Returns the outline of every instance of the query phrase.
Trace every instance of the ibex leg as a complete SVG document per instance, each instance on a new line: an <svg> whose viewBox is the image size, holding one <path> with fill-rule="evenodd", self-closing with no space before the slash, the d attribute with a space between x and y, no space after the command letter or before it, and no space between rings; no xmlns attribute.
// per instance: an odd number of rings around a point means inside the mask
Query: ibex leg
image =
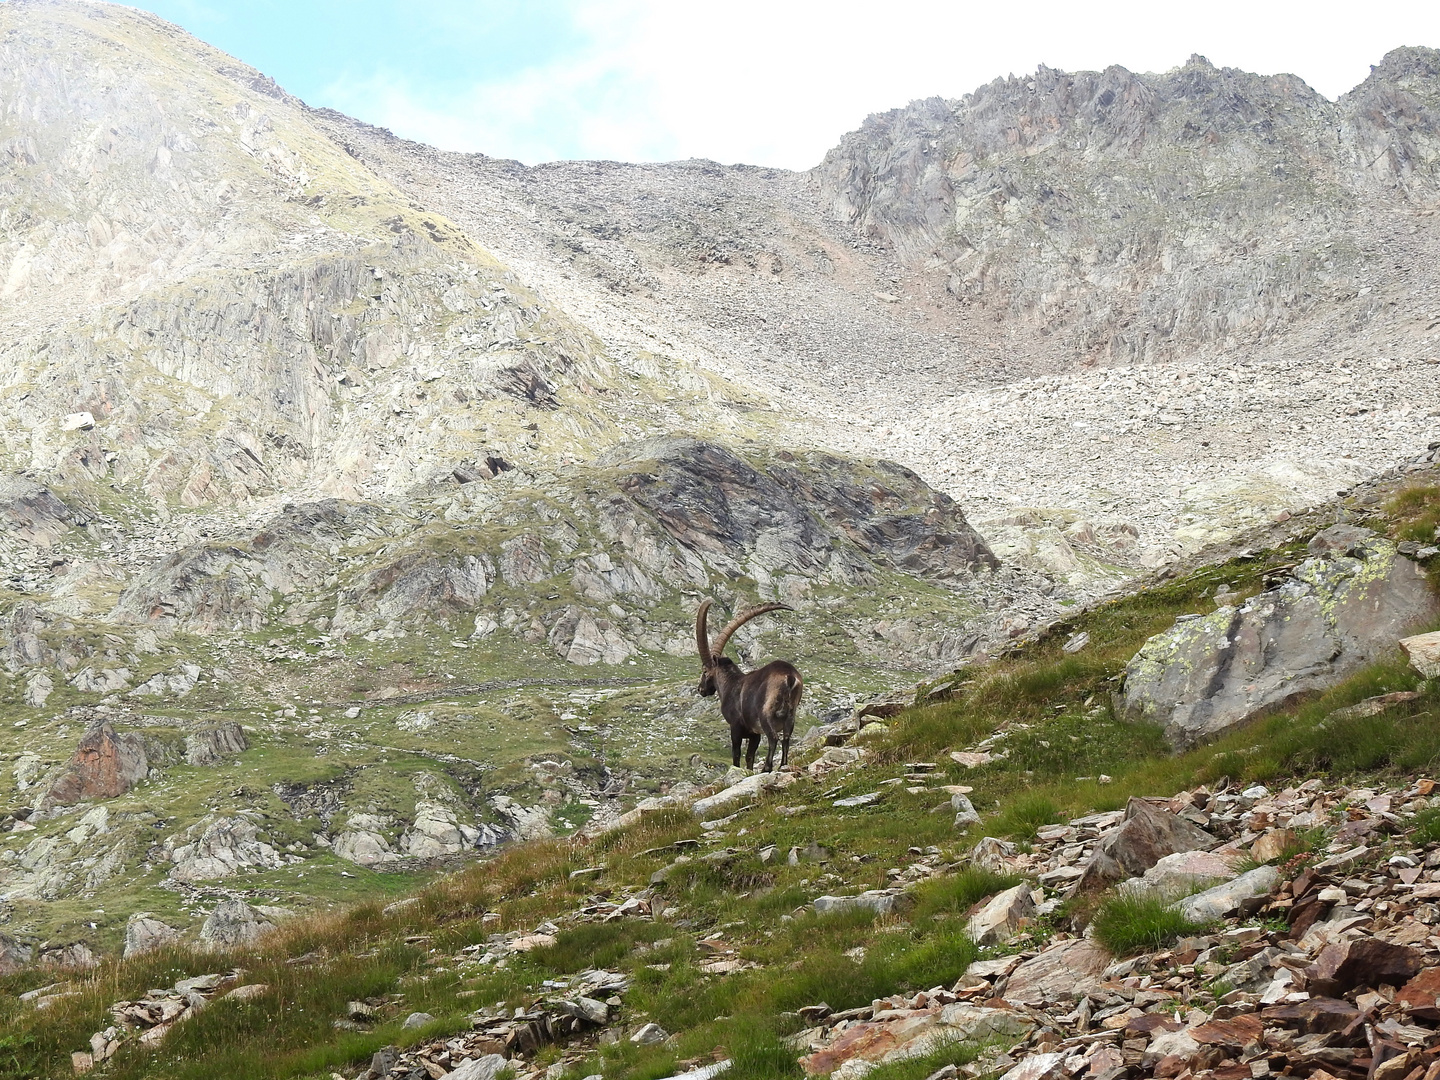
<svg viewBox="0 0 1440 1080"><path fill-rule="evenodd" d="M753 771L755 758L757 753L760 739L760 735L756 734L747 736L747 747L746 768Z"/></svg>
<svg viewBox="0 0 1440 1080"><path fill-rule="evenodd" d="M741 749L744 738L743 732L737 728L731 729L732 743L732 764L736 767L740 766L741 756Z"/></svg>

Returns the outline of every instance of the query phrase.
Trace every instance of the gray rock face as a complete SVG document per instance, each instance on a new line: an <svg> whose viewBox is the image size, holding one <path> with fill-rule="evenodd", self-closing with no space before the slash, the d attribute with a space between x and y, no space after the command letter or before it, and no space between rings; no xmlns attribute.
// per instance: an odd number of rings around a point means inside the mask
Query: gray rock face
<svg viewBox="0 0 1440 1080"><path fill-rule="evenodd" d="M202 924L198 937L204 946L218 950L253 944L264 933L274 927L256 909L240 900L231 899L220 902Z"/></svg>
<svg viewBox="0 0 1440 1080"><path fill-rule="evenodd" d="M332 849L335 855L361 865L370 865L397 860L402 857L392 850L384 834L390 823L388 818L378 815L360 813L350 815L343 831L334 838Z"/></svg>
<svg viewBox="0 0 1440 1080"><path fill-rule="evenodd" d="M873 570L872 559L929 576L949 576L968 569L999 564L950 498L929 489L914 473L888 462L863 464L820 455L776 461L763 470L721 446L688 439L660 439L618 448L598 460L597 465L622 467L651 462L650 468L621 477L620 487L630 499L655 516L670 535L711 562L770 576L781 571L813 573L830 568L843 580L862 580ZM849 552L834 552L839 537L849 539Z"/></svg>
<svg viewBox="0 0 1440 1080"><path fill-rule="evenodd" d="M211 821L203 822L166 841L173 861L171 877L179 881L190 883L227 878L247 868L276 868L283 865L283 859L273 847L258 838L258 826L242 817L222 817Z"/></svg>
<svg viewBox="0 0 1440 1080"><path fill-rule="evenodd" d="M1123 695L1126 714L1162 725L1170 742L1180 748L1223 731L1262 710L1302 693L1327 687L1391 651L1406 631L1440 616L1440 605L1430 591L1422 570L1383 538L1350 526L1334 526L1317 535L1310 545L1312 556L1295 569L1290 580L1235 607L1223 606L1210 615L1183 618L1172 629L1149 640L1127 666Z"/></svg>
<svg viewBox="0 0 1440 1080"><path fill-rule="evenodd" d="M1031 75L998 79L957 101L932 98L865 120L814 171L824 196L838 214L892 245L902 263L944 266L952 294L1006 304L1021 318L1063 327L1073 350L1118 362L1152 360L1187 347L1272 333L1338 291L1361 267L1327 246L1347 208L1388 187L1435 192L1437 108L1428 88L1440 67L1440 55L1430 49L1396 49L1356 89L1332 104L1293 76L1266 77L1213 66L1201 56L1163 75L1136 74L1114 65L1103 72L1068 73L1043 67ZM1256 251L1242 266L1223 253L1224 237L1264 237L1262 251L1289 249L1302 254L1282 261ZM1116 252L1103 285L1088 268L1096 250ZM1145 178L1159 172L1176 181L1147 205ZM1168 234L1187 221L1193 238L1182 247L1161 236L1160 213ZM1179 163L1198 153L1206 162L1205 180ZM1213 186L1222 175L1244 185L1243 197ZM1135 299L1121 305L1108 290L1122 280ZM1053 251L1036 258L1025 241L1042 236ZM1298 220L1285 208L1302 200L1314 216ZM1253 163L1261 159L1277 163L1260 178Z"/></svg>
<svg viewBox="0 0 1440 1080"><path fill-rule="evenodd" d="M185 745L185 759L187 764L195 766L211 765L241 753L250 747L242 726L237 722L231 721L187 735Z"/></svg>
<svg viewBox="0 0 1440 1080"><path fill-rule="evenodd" d="M180 932L147 912L131 914L127 922L123 954L124 958L135 956L178 942L181 936Z"/></svg>
<svg viewBox="0 0 1440 1080"><path fill-rule="evenodd" d="M47 488L31 481L0 476L0 534L9 534L28 544L40 547L49 547L73 527L85 523L87 516L66 504Z"/></svg>
<svg viewBox="0 0 1440 1080"><path fill-rule="evenodd" d="M32 946L21 942L6 934L0 932L0 975L9 975L29 964L33 958L34 950Z"/></svg>
<svg viewBox="0 0 1440 1080"><path fill-rule="evenodd" d="M1265 865L1256 868L1231 880L1185 898L1177 905L1188 920L1195 922L1205 922L1223 918L1235 914L1248 902L1267 896L1280 880L1280 871L1272 866Z"/></svg>

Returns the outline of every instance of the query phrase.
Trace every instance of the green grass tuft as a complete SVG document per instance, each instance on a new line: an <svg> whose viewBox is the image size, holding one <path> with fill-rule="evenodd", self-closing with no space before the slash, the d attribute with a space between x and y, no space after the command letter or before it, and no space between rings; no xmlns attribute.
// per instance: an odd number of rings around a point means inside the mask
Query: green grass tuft
<svg viewBox="0 0 1440 1080"><path fill-rule="evenodd" d="M956 873L931 879L920 884L914 891L917 903L911 918L918 922L938 915L964 914L979 901L1020 883L1021 878L1014 875L1002 875L973 866L967 866Z"/></svg>
<svg viewBox="0 0 1440 1080"><path fill-rule="evenodd" d="M1423 845L1440 842L1440 808L1431 808L1416 815L1410 834L1410 841L1417 845Z"/></svg>
<svg viewBox="0 0 1440 1080"><path fill-rule="evenodd" d="M1182 937L1203 933L1205 926L1189 921L1172 905L1173 901L1157 896L1132 896L1115 892L1105 899L1096 910L1091 924L1097 939L1112 954L1123 957L1160 950Z"/></svg>

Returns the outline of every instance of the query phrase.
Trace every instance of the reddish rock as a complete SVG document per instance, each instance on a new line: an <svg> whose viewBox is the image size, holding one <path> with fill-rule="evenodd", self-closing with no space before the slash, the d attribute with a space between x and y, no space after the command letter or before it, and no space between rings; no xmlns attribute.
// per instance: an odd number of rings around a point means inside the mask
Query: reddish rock
<svg viewBox="0 0 1440 1080"><path fill-rule="evenodd" d="M1266 1023L1297 1029L1306 1034L1338 1032L1344 1030L1360 1016L1359 1011L1351 1004L1341 999L1316 997L1304 1002L1269 1007L1261 1012L1261 1019Z"/></svg>
<svg viewBox="0 0 1440 1080"><path fill-rule="evenodd" d="M909 1016L888 1022L866 1022L855 1025L823 1049L800 1059L800 1064L807 1074L828 1074L846 1061L857 1057L874 1062L886 1054L935 1026L940 1009L917 1010Z"/></svg>
<svg viewBox="0 0 1440 1080"><path fill-rule="evenodd" d="M1440 1021L1440 967L1431 967L1422 971L1403 986L1396 996L1396 1003L1407 1006L1412 1017L1432 1022Z"/></svg>
<svg viewBox="0 0 1440 1080"><path fill-rule="evenodd" d="M91 726L82 738L68 765L52 784L45 801L51 805L72 805L85 799L112 798L124 794L147 775L149 766L141 738L135 733L117 734L107 721Z"/></svg>
<svg viewBox="0 0 1440 1080"><path fill-rule="evenodd" d="M1306 971L1307 986L1312 994L1334 997L1360 986L1378 987L1382 984L1402 986L1415 976L1423 967L1423 956L1419 951L1406 946L1396 945L1374 938L1363 938L1353 941L1327 944Z"/></svg>
<svg viewBox="0 0 1440 1080"><path fill-rule="evenodd" d="M1101 975L1113 960L1101 947L1086 939L1074 939L1052 945L1037 956L1023 963L1011 974L1003 994L1005 1000L1015 1003L1041 1003L1060 1000L1070 1000L1099 987Z"/></svg>
<svg viewBox="0 0 1440 1080"><path fill-rule="evenodd" d="M1221 1047L1237 1055L1246 1047L1259 1041L1263 1033L1263 1023L1259 1016L1251 1013L1237 1016L1227 1020L1214 1020L1190 1029L1189 1034L1196 1043Z"/></svg>

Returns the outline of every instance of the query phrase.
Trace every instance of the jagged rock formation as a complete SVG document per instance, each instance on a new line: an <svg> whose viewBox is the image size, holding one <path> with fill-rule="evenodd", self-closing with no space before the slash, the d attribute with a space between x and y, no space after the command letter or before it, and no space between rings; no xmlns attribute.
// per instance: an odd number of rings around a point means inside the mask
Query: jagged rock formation
<svg viewBox="0 0 1440 1080"><path fill-rule="evenodd" d="M1323 689L1394 650L1406 632L1440 618L1440 604L1430 589L1423 568L1397 552L1394 544L1365 529L1339 524L1318 533L1308 545L1312 557L1294 569L1288 580L1236 606L1222 605L1210 615L1188 617L1146 643L1126 668L1122 703L1127 714L1162 725L1170 742L1178 748L1217 734L1264 709L1308 691Z"/></svg>
<svg viewBox="0 0 1440 1080"><path fill-rule="evenodd" d="M224 759L241 753L250 747L242 726L232 721L188 735L185 742L185 759L187 764L201 766L214 764Z"/></svg>
<svg viewBox="0 0 1440 1080"><path fill-rule="evenodd" d="M1059 338L1068 352L1087 361L1147 361L1214 345L1241 346L1267 341L1305 319L1330 317L1334 308L1358 298L1367 261L1379 255L1364 233L1382 205L1427 206L1439 196L1440 52L1410 47L1389 53L1362 85L1333 104L1289 74L1267 77L1214 67L1200 56L1163 75L1136 74L1118 67L1072 74L1042 67L1032 76L996 80L957 102L934 98L869 119L815 170L822 196L844 218L894 249L901 263L944 273L949 293L974 298Z"/></svg>
<svg viewBox="0 0 1440 1080"><path fill-rule="evenodd" d="M148 775L149 764L142 738L134 733L117 733L109 723L101 722L86 732L65 770L52 782L45 801L52 805L67 806L83 800L113 798L123 794Z"/></svg>

